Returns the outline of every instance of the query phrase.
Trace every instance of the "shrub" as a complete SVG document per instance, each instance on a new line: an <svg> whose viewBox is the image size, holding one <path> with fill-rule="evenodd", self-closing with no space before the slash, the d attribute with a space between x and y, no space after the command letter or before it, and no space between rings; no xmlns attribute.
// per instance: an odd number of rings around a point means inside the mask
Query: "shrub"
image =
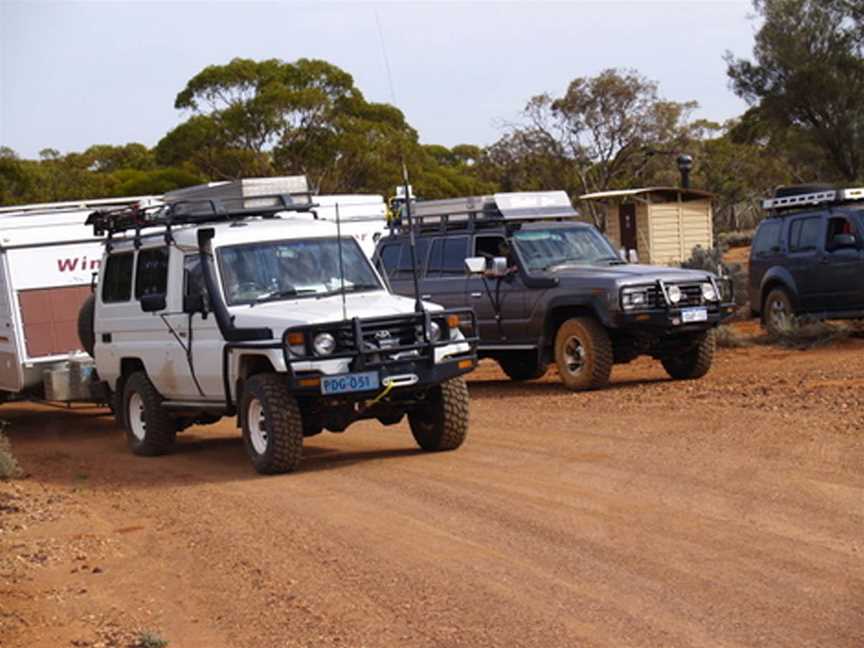
<svg viewBox="0 0 864 648"><path fill-rule="evenodd" d="M747 288L748 276L740 264L724 262L723 258L727 248L722 245L708 249L698 246L694 247L688 260L681 263L682 268L702 270L729 277L732 281L736 305L742 307L746 305L748 299Z"/></svg>
<svg viewBox="0 0 864 648"><path fill-rule="evenodd" d="M813 320L791 316L778 323L778 330L776 334L766 336L769 342L775 343L785 347L801 349L805 349L829 344L851 338L864 336L864 326L859 322L852 322L838 321L832 322Z"/></svg>
<svg viewBox="0 0 864 648"><path fill-rule="evenodd" d="M716 328L715 338L717 346L723 348L742 348L752 346L752 341L738 332L733 328L727 325L722 325Z"/></svg>
<svg viewBox="0 0 864 648"><path fill-rule="evenodd" d="M146 630L139 633L132 648L166 648L168 645L168 641L162 638L157 632Z"/></svg>
<svg viewBox="0 0 864 648"><path fill-rule="evenodd" d="M730 248L741 247L745 247L751 245L755 230L747 230L745 231L735 231L722 233L717 236L718 244L722 247Z"/></svg>
<svg viewBox="0 0 864 648"><path fill-rule="evenodd" d="M11 445L7 437L0 431L0 480L9 480L21 476L22 472L18 463L11 451Z"/></svg>

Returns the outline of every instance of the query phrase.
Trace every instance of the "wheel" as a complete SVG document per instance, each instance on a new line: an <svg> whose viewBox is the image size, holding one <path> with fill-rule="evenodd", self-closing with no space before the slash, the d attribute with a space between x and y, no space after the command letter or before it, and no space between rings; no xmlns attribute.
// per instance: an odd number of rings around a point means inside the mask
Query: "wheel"
<svg viewBox="0 0 864 648"><path fill-rule="evenodd" d="M164 454L170 450L174 442L176 433L176 421L162 406L162 398L149 379L144 371L138 371L131 374L124 383L122 409L128 444L133 453L144 456L154 456Z"/></svg>
<svg viewBox="0 0 864 648"><path fill-rule="evenodd" d="M240 405L244 445L255 469L262 474L273 474L290 472L297 468L301 460L304 431L301 413L296 400L280 375L271 373L256 374L246 381Z"/></svg>
<svg viewBox="0 0 864 648"><path fill-rule="evenodd" d="M579 317L565 321L558 330L555 340L555 359L562 382L569 389L576 391L595 389L605 386L609 381L614 359L612 343L606 330L598 321L590 317Z"/></svg>
<svg viewBox="0 0 864 648"><path fill-rule="evenodd" d="M462 445L467 435L469 416L469 396L467 386L463 377L457 377L431 389L424 403L416 409L408 414L410 428L416 442L424 451L442 451L455 449Z"/></svg>
<svg viewBox="0 0 864 648"><path fill-rule="evenodd" d="M544 376L547 371L547 367L543 364L539 363L537 359L537 354L516 354L498 359L498 363L505 374L513 381L522 381L538 379Z"/></svg>
<svg viewBox="0 0 864 648"><path fill-rule="evenodd" d="M765 299L762 311L762 322L763 326L771 335L776 336L788 332L795 325L794 320L794 312L791 298L788 292L782 288L774 288L767 295Z"/></svg>
<svg viewBox="0 0 864 648"><path fill-rule="evenodd" d="M95 311L95 294L90 294L85 300L79 310L77 325L78 336L83 349L92 357L94 357L95 341L95 331L94 327Z"/></svg>
<svg viewBox="0 0 864 648"><path fill-rule="evenodd" d="M674 379L680 380L701 378L707 374L711 367L716 346L716 331L712 329L705 334L694 347L683 353L663 358L661 362L667 373Z"/></svg>

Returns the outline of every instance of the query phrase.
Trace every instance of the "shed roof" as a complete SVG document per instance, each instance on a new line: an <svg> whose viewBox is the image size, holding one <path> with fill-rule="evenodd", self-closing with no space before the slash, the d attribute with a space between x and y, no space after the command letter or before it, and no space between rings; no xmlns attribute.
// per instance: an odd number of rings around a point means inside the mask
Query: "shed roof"
<svg viewBox="0 0 864 648"><path fill-rule="evenodd" d="M670 192L680 194L685 198L713 198L714 194L706 191L679 187L660 186L631 189L614 190L585 194L578 197L582 200L600 200L608 198L620 198L633 196L648 193Z"/></svg>

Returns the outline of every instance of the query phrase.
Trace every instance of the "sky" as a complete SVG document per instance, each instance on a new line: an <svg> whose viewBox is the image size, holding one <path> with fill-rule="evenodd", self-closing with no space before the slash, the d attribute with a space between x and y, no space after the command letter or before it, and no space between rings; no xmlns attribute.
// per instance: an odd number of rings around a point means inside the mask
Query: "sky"
<svg viewBox="0 0 864 648"><path fill-rule="evenodd" d="M505 124L515 122L528 99L538 93L562 94L573 78L594 75L607 68L631 68L659 83L661 95L670 100L700 102L696 117L722 121L740 114L747 106L729 90L723 53L750 57L756 25L750 0L667 2L481 2L371 3L349 2L56 2L0 0L0 143L31 159L47 146L65 152L85 150L89 145L140 142L150 147L189 115L173 108L175 96L195 74L207 65L226 63L235 57L292 61L303 57L325 59L350 73L368 101L396 103L425 143L487 145L498 139ZM386 50L393 78L392 93L382 52Z"/></svg>

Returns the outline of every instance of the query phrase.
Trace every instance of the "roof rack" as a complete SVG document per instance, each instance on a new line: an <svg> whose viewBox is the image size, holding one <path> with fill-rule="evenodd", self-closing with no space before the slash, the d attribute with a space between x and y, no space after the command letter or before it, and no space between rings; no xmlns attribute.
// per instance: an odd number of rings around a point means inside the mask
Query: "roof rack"
<svg viewBox="0 0 864 648"><path fill-rule="evenodd" d="M471 227L486 224L512 223L539 220L557 220L577 218L580 214L573 208L566 191L545 191L543 192L515 192L429 201L418 201L413 205L412 214L415 226L421 229L441 229Z"/></svg>
<svg viewBox="0 0 864 648"><path fill-rule="evenodd" d="M165 229L168 237L172 227L180 225L224 222L241 220L253 217L273 218L276 214L286 211L308 211L317 205L307 201L297 203L291 195L278 194L267 196L257 196L252 199L208 199L204 198L171 202L156 200L145 201L121 208L98 210L91 213L85 223L92 226L95 236L102 236L106 234L110 237L119 232L135 230L137 238L143 229L159 227Z"/></svg>
<svg viewBox="0 0 864 648"><path fill-rule="evenodd" d="M803 194L791 195L764 200L762 205L765 210L778 211L828 204L836 204L853 201L864 200L864 187L856 188L832 189Z"/></svg>
<svg viewBox="0 0 864 648"><path fill-rule="evenodd" d="M142 196L93 199L87 199L47 203L28 204L0 207L0 216L36 216L51 213L73 212L96 208L119 207L154 198L154 196Z"/></svg>

